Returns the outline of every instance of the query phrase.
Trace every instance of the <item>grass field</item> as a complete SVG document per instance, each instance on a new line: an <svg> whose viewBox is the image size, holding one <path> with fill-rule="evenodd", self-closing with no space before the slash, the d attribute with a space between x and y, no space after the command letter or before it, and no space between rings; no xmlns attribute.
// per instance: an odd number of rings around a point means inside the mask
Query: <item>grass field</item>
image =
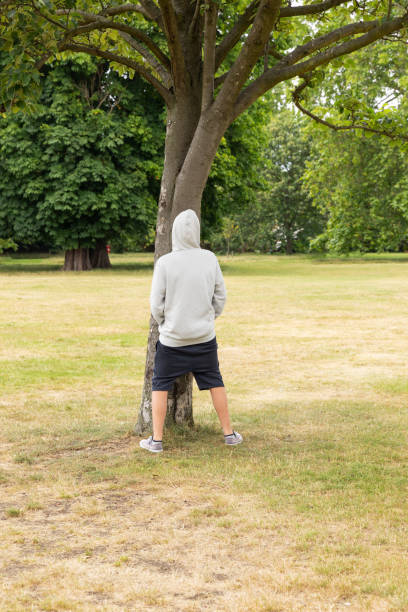
<svg viewBox="0 0 408 612"><path fill-rule="evenodd" d="M154 456L139 448L139 437L133 436L141 396L149 318L149 296L153 265L153 254L112 255L113 270L63 273L61 257L0 257L0 427L1 611L137 611L141 610L235 612L371 610L376 611L408 611L408 380L407 375L408 255L336 259L250 255L219 257L228 293L226 308L216 324L220 366L227 390L233 427L244 435L244 444L227 448L208 391L200 392L194 382L195 430L176 429L164 434L164 454Z"/></svg>

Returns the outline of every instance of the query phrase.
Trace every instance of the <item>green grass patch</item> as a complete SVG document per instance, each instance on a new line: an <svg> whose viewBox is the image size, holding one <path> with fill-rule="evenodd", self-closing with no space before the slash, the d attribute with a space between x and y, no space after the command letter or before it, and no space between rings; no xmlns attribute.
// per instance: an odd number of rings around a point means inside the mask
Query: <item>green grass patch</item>
<svg viewBox="0 0 408 612"><path fill-rule="evenodd" d="M61 271L62 256L0 256L0 274L2 283L0 365L0 423L2 434L0 484L4 485L3 517L8 520L3 550L12 550L11 580L17 580L25 554L32 556L34 588L23 605L20 585L10 582L7 604L11 610L35 605L36 609L80 609L84 600L92 609L114 608L114 589L124 593L135 581L132 571L145 572L151 582L144 590L135 586L117 606L127 609L166 604L171 609L185 609L163 586L167 579L192 607L200 605L200 593L208 593L211 609L228 609L224 594L239 593L242 610L293 609L302 601L305 609L338 609L347 601L355 609L407 610L408 604L405 551L408 478L408 423L405 334L408 281L406 254L356 255L345 257L244 255L219 257L227 287L227 305L216 326L221 371L226 385L233 427L244 435L244 445L227 448L208 393L193 387L195 427L172 426L164 431L164 454L152 455L142 450L132 434L140 406L149 320L148 303L154 254L112 255L112 270L68 274ZM219 594L212 594L213 572L221 577L222 554L232 579L220 578ZM81 537L71 555L61 543ZM101 581L95 588L83 585L101 571ZM69 593L53 572L70 580ZM235 543L241 537L233 557L225 542ZM182 588L176 581L173 565L184 579Z"/></svg>

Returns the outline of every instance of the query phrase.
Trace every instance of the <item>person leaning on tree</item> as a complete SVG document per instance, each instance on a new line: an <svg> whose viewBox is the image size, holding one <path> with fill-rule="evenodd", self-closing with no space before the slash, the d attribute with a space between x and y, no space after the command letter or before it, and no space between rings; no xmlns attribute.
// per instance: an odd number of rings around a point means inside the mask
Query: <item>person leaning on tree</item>
<svg viewBox="0 0 408 612"><path fill-rule="evenodd" d="M236 445L243 441L243 436L231 428L226 391L219 367L214 321L223 311L227 295L224 280L218 260L214 253L200 247L200 222L194 210L188 208L175 217L172 228L172 251L157 259L154 269L150 297L151 312L159 327L159 337L157 341L152 382L152 402L153 434L139 442L141 447L152 452L162 452L163 427L167 410L167 396L176 378L191 371L200 390L209 390L224 433L225 444Z"/></svg>

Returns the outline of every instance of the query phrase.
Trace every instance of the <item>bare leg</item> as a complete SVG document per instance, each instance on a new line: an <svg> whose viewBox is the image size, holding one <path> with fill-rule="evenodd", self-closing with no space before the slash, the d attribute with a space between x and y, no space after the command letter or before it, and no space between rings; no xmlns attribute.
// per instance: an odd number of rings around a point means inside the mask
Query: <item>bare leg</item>
<svg viewBox="0 0 408 612"><path fill-rule="evenodd" d="M218 415L224 434L225 435L231 434L233 430L232 429L230 423L228 408L227 396L226 392L225 387L221 386L219 387L215 387L210 389L211 394L214 407Z"/></svg>
<svg viewBox="0 0 408 612"><path fill-rule="evenodd" d="M153 440L162 440L163 432L163 428L167 410L167 403L168 391L152 391L152 406L153 428Z"/></svg>

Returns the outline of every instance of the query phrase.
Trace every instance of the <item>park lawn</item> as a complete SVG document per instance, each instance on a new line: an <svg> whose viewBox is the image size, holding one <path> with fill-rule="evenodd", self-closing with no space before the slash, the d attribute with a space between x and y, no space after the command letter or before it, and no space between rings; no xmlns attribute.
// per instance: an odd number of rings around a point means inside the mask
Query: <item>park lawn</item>
<svg viewBox="0 0 408 612"><path fill-rule="evenodd" d="M9 612L32 610L112 611L127 610L271 612L353 610L392 611L408 609L408 387L407 370L408 258L405 254L342 258L252 255L219 256L228 294L224 313L216 322L220 367L227 388L233 427L244 435L244 444L227 448L207 391L200 392L194 382L195 430L178 428L165 432L163 454L152 455L139 448L140 437L133 435L141 396L149 318L149 300L153 254L112 255L113 270L63 273L61 257L0 257L0 488L0 516L2 529L0 609Z"/></svg>

